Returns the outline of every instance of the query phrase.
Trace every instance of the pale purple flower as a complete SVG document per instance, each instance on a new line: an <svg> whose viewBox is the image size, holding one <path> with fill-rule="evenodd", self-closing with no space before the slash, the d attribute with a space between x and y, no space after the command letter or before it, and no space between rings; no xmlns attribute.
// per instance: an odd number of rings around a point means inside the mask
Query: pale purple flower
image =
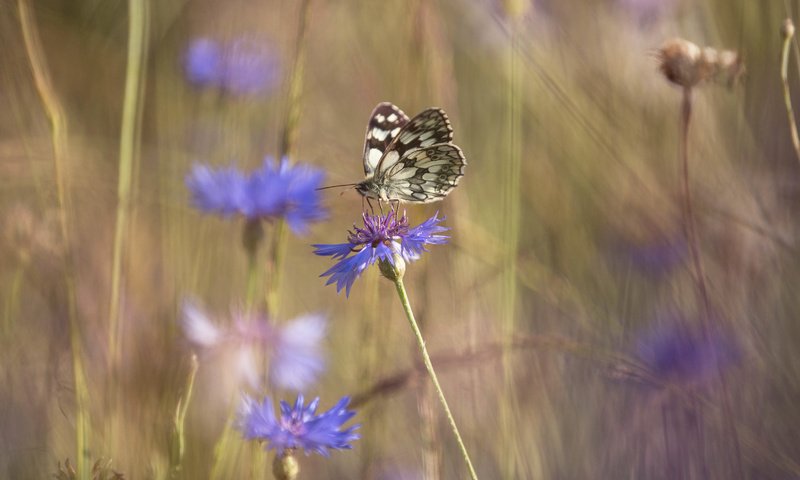
<svg viewBox="0 0 800 480"><path fill-rule="evenodd" d="M241 37L227 43L209 38L198 38L190 42L184 53L183 64L188 81L200 87L220 88L227 93L235 95L256 95L273 91L281 82L281 68L278 53L270 43L250 37Z"/></svg>
<svg viewBox="0 0 800 480"><path fill-rule="evenodd" d="M269 381L276 387L298 391L304 390L315 383L326 366L321 346L326 330L326 319L320 315L305 315L285 323L276 325L259 316L235 315L232 324L223 326L211 320L208 314L193 301L184 301L182 324L187 340L198 348L213 352L232 352L235 356L236 373L253 388L259 388L265 377L261 360L265 355L269 364Z"/></svg>

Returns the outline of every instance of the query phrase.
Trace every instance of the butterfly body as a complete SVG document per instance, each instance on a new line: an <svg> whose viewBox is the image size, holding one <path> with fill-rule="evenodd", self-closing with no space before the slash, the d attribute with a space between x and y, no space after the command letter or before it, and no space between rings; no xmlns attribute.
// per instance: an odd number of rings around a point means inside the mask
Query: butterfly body
<svg viewBox="0 0 800 480"><path fill-rule="evenodd" d="M440 200L455 188L464 172L466 160L460 148L451 143L453 132L445 112L437 108L430 108L410 119L397 107L390 103L381 103L373 110L367 130L364 152L365 179L356 186L356 190L365 197L385 202L395 202L428 203Z"/></svg>

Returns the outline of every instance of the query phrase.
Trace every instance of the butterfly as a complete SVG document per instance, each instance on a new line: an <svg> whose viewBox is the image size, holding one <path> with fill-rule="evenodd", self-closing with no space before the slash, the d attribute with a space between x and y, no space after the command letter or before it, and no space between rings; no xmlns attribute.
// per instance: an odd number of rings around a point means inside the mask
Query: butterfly
<svg viewBox="0 0 800 480"><path fill-rule="evenodd" d="M439 108L428 108L411 119L400 109L391 103L385 102L377 105L371 114L366 133L363 159L365 179L354 187L366 199L376 199L382 202L397 202L428 203L441 200L455 188L464 172L466 160L460 148L452 143L453 130L445 112Z"/></svg>

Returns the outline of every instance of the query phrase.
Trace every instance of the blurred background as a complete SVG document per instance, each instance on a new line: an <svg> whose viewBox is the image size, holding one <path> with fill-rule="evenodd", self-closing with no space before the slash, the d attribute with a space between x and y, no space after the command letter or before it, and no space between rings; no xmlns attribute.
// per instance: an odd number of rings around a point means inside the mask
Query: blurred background
<svg viewBox="0 0 800 480"><path fill-rule="evenodd" d="M431 105L446 109L469 165L459 187L440 204L406 207L414 224L439 210L452 238L409 267L405 281L446 393L481 479L800 479L800 342L799 162L792 147L780 79L781 23L800 12L800 1L732 2L727 0L347 1L154 1L129 4L118 0L3 0L0 4L0 306L0 478L49 479L65 461L104 464L130 478L236 478L269 478L267 454L237 438L227 461L216 467L234 400L242 387L228 356L204 354L187 340L181 325L183 299L195 298L222 324L245 299L247 259L242 247L243 219L208 216L193 209L184 180L195 162L253 170L268 156L280 157L288 111L299 106L292 160L323 168L328 185L361 181L364 130L374 105L390 100L411 116ZM319 278L331 260L313 256L311 243L341 243L361 212L362 199L353 191L326 190L328 217L304 237L288 236L275 323L310 312L327 314L326 372L305 394L328 408L344 395L353 395L361 436L351 451L300 457L302 479L466 479L466 468L419 361L418 351L391 284L369 269L346 298ZM680 90L658 73L658 47L676 35L705 46L738 50L747 66L744 80L731 88L711 82L695 89L689 147L692 196L712 315L703 308L683 227L679 143ZM790 54L790 86L800 99L796 49ZM191 397L186 397L194 352L200 361ZM294 392L266 390L257 393L294 401ZM274 272L264 267L257 280L264 285ZM182 406L187 414L180 430L174 425Z"/></svg>

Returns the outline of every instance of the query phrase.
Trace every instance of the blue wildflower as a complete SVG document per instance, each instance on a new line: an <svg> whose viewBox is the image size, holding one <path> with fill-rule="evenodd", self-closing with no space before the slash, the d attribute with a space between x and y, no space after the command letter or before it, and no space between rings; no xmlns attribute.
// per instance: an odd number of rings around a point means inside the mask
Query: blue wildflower
<svg viewBox="0 0 800 480"><path fill-rule="evenodd" d="M326 213L321 204L321 196L317 189L323 181L325 175L321 170L302 164L292 165L284 158L279 164L267 157L261 168L247 175L232 167L216 169L200 164L195 165L186 180L194 205L203 212L225 215L239 214L251 220L283 218L296 234L302 234L306 232L309 223L323 219Z"/></svg>
<svg viewBox="0 0 800 480"><path fill-rule="evenodd" d="M707 337L700 331L686 327L678 322L670 322L641 334L636 344L636 356L654 375L663 380L697 384L711 380L719 369L729 367L738 361L740 354L738 346L731 337L713 329Z"/></svg>
<svg viewBox="0 0 800 480"><path fill-rule="evenodd" d="M398 255L407 263L418 259L425 250L426 245L447 243L448 236L438 235L448 229L439 225L443 219L438 218L438 212L432 217L416 227L410 228L406 214L400 217L393 210L384 215L362 215L364 228L354 226L354 230L349 232L348 242L340 244L315 244L315 255L330 256L339 261L320 276L330 276L325 285L336 283L338 293L345 287L347 297L356 278L369 266L379 261L384 261L394 265L394 256Z"/></svg>
<svg viewBox="0 0 800 480"><path fill-rule="evenodd" d="M280 401L280 416L276 418L272 401L267 397L260 403L248 396L244 397L240 410L237 427L241 430L245 439L263 441L267 442L266 449L275 449L280 455L286 450L303 449L306 454L315 452L327 457L330 449L352 449L351 442L360 437L355 431L361 425L354 425L342 430L343 425L355 415L355 411L348 411L349 397L344 397L328 411L317 415L316 410L319 403L318 397L305 406L303 396L299 395L293 408L284 401Z"/></svg>
<svg viewBox="0 0 800 480"><path fill-rule="evenodd" d="M248 38L240 38L228 43L224 43L208 38L200 38L191 42L184 53L184 69L188 80L199 87L216 87L234 95L254 95L273 90L280 82L280 62L277 54L269 43Z"/></svg>

